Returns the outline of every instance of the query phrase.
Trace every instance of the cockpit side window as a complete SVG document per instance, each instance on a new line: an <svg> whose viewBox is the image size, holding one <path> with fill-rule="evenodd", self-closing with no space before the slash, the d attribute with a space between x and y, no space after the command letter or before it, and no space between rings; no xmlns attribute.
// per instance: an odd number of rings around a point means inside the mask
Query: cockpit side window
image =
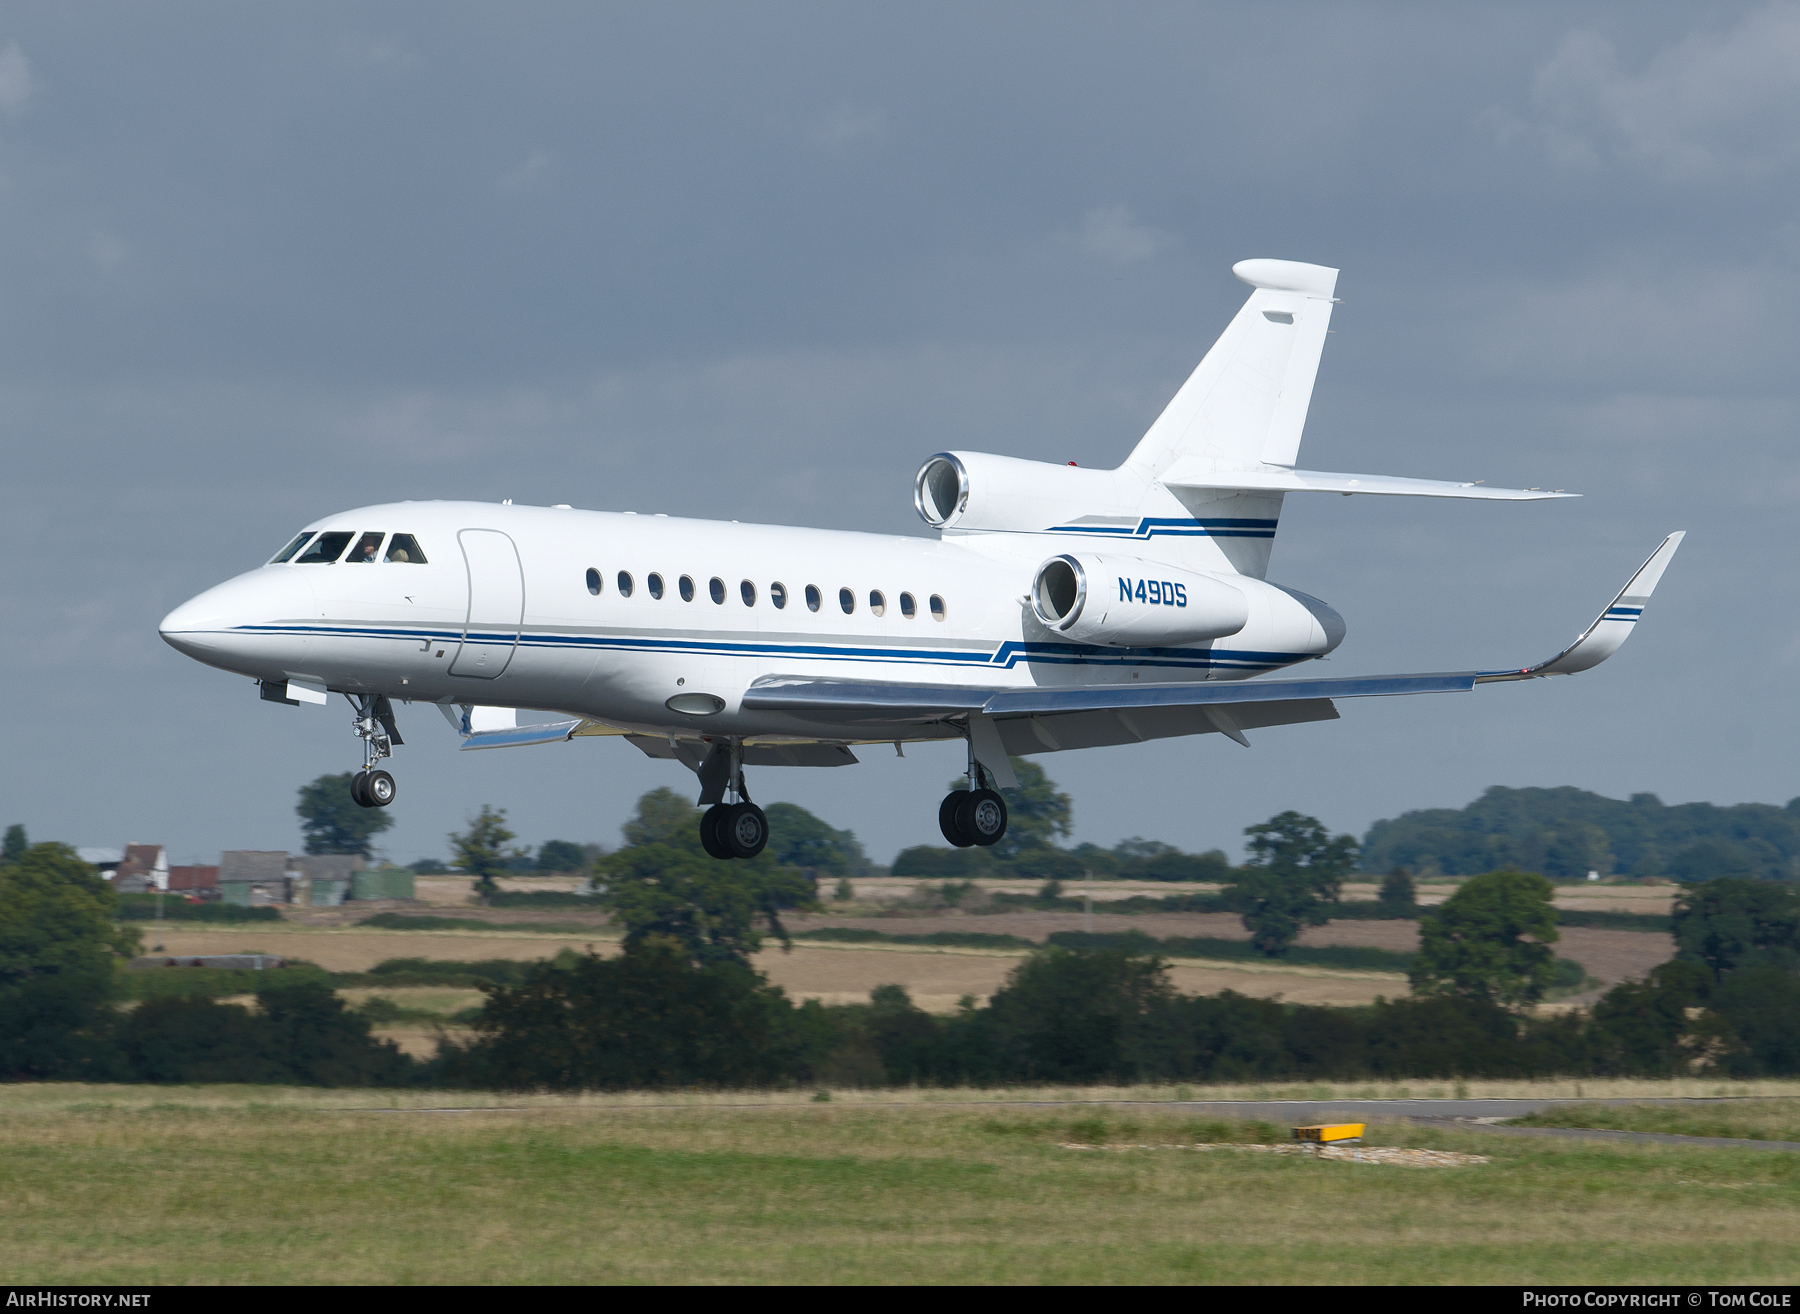
<svg viewBox="0 0 1800 1314"><path fill-rule="evenodd" d="M367 532L362 535L355 547L345 559L346 563L357 563L372 564L377 561L381 542L384 536L383 532Z"/></svg>
<svg viewBox="0 0 1800 1314"><path fill-rule="evenodd" d="M295 560L295 564L328 564L336 561L354 535L352 531L331 531L319 535L301 556Z"/></svg>
<svg viewBox="0 0 1800 1314"><path fill-rule="evenodd" d="M300 548L311 536L312 531L303 531L288 543L276 556L272 558L269 564L280 564L288 562Z"/></svg>
<svg viewBox="0 0 1800 1314"><path fill-rule="evenodd" d="M396 533L391 538L384 560L391 563L427 564L427 559L412 534Z"/></svg>

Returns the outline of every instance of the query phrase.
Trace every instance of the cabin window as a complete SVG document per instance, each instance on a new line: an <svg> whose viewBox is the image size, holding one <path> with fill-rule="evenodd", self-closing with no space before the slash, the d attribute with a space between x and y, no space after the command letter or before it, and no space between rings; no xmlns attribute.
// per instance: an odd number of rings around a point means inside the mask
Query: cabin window
<svg viewBox="0 0 1800 1314"><path fill-rule="evenodd" d="M373 564L378 560L380 547L384 534L380 532L370 532L362 535L355 547L345 558L346 564L351 563Z"/></svg>
<svg viewBox="0 0 1800 1314"><path fill-rule="evenodd" d="M599 595L602 590L602 577L598 569L590 568L586 571L586 583L587 591L592 595Z"/></svg>
<svg viewBox="0 0 1800 1314"><path fill-rule="evenodd" d="M427 559L418 545L413 535L401 533L392 535L384 560L390 563L413 564L427 564Z"/></svg>
<svg viewBox="0 0 1800 1314"><path fill-rule="evenodd" d="M784 609L787 601L787 591L784 584L780 582L774 582L769 587L770 600L776 609Z"/></svg>
<svg viewBox="0 0 1800 1314"><path fill-rule="evenodd" d="M807 608L813 612L818 612L822 604L822 595L817 586L809 584L805 589L805 597Z"/></svg>
<svg viewBox="0 0 1800 1314"><path fill-rule="evenodd" d="M679 578L678 586L680 597L685 602L693 602L695 595L695 583L690 576L684 575Z"/></svg>
<svg viewBox="0 0 1800 1314"><path fill-rule="evenodd" d="M946 604L940 595L932 594L929 600L930 611L934 620L941 621L946 620Z"/></svg>
<svg viewBox="0 0 1800 1314"><path fill-rule="evenodd" d="M722 580L718 577L712 577L709 582L709 593L713 602L717 605L723 605L726 595L726 589Z"/></svg>
<svg viewBox="0 0 1800 1314"><path fill-rule="evenodd" d="M353 536L352 531L333 531L320 534L303 554L297 558L295 564L328 564L334 562L347 546Z"/></svg>
<svg viewBox="0 0 1800 1314"><path fill-rule="evenodd" d="M654 600L660 600L664 597L665 586L663 577L658 573L651 573L646 580L647 591Z"/></svg>
<svg viewBox="0 0 1800 1314"><path fill-rule="evenodd" d="M840 588L839 595L840 607L845 614L853 614L855 607L855 594L850 588Z"/></svg>
<svg viewBox="0 0 1800 1314"><path fill-rule="evenodd" d="M625 598L631 597L634 589L634 581L632 575L625 571L619 571L617 577L617 586L619 594Z"/></svg>
<svg viewBox="0 0 1800 1314"><path fill-rule="evenodd" d="M740 586L740 595L745 607L752 607L756 604L757 591L754 583L748 580L742 580Z"/></svg>
<svg viewBox="0 0 1800 1314"><path fill-rule="evenodd" d="M269 564L279 564L288 562L305 542L311 537L311 531L304 531L291 540L276 556L272 558Z"/></svg>
<svg viewBox="0 0 1800 1314"><path fill-rule="evenodd" d="M899 596L899 604L902 616L909 620L914 619L916 614L916 599L908 592L902 592Z"/></svg>
<svg viewBox="0 0 1800 1314"><path fill-rule="evenodd" d="M878 590L872 590L869 595L869 607L872 613L877 616L884 616L886 609L886 600L884 594Z"/></svg>

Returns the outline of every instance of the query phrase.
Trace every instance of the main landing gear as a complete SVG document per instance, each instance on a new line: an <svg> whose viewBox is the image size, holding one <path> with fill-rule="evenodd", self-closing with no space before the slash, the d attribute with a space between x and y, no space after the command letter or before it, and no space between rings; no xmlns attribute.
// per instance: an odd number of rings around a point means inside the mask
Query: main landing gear
<svg viewBox="0 0 1800 1314"><path fill-rule="evenodd" d="M734 736L731 740L714 742L698 771L702 790L699 804L710 805L700 820L700 837L704 850L715 859L752 859L762 852L769 839L768 821L762 809L750 801L743 773L742 741ZM728 793L735 797L735 801L724 801Z"/></svg>
<svg viewBox="0 0 1800 1314"><path fill-rule="evenodd" d="M387 807L397 795L397 784L390 773L376 768L377 763L391 755L392 748L404 742L398 731L390 701L385 695L346 695L358 713L353 724L354 734L363 741L364 769L352 778L350 790L353 801L363 808Z"/></svg>
<svg viewBox="0 0 1800 1314"><path fill-rule="evenodd" d="M990 787L985 770L976 759L971 742L967 777L977 788L952 791L941 802L939 814L940 829L947 840L956 847L991 846L1004 836L1008 823L1006 804L1001 794Z"/></svg>

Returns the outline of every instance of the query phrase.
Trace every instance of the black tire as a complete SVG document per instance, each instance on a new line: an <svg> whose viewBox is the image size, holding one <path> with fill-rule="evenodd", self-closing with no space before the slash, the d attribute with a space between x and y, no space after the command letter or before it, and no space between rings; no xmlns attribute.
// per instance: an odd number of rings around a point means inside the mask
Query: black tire
<svg viewBox="0 0 1800 1314"><path fill-rule="evenodd" d="M352 799L359 807L368 808L374 806L364 791L364 787L367 775L367 771L360 771L353 776L350 786L350 792Z"/></svg>
<svg viewBox="0 0 1800 1314"><path fill-rule="evenodd" d="M958 790L947 794L940 806L939 821L941 832L949 843L961 849L974 845L974 839L958 825L957 817L960 805L968 796L970 791Z"/></svg>
<svg viewBox="0 0 1800 1314"><path fill-rule="evenodd" d="M397 785L391 774L382 769L363 774L362 792L369 806L386 807L393 801L397 793Z"/></svg>
<svg viewBox="0 0 1800 1314"><path fill-rule="evenodd" d="M985 847L993 845L1004 836L1009 821L1006 806L1002 796L995 791L983 789L971 792L958 804L956 819L958 829L969 836L974 844Z"/></svg>
<svg viewBox="0 0 1800 1314"><path fill-rule="evenodd" d="M746 801L731 806L719 824L718 833L732 856L742 859L752 859L762 852L768 841L769 829L765 814L757 805Z"/></svg>
<svg viewBox="0 0 1800 1314"><path fill-rule="evenodd" d="M702 845L709 856L721 860L728 860L735 855L726 847L719 827L728 809L726 804L714 804L703 814L700 823L700 837Z"/></svg>

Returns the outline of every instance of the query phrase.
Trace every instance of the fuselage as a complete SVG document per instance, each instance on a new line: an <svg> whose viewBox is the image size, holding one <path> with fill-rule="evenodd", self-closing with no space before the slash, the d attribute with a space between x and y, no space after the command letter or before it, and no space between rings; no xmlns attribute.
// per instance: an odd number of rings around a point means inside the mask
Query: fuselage
<svg viewBox="0 0 1800 1314"><path fill-rule="evenodd" d="M227 581L171 611L160 627L170 645L210 665L268 682L290 681L405 701L521 708L564 713L639 733L843 740L844 730L742 708L742 693L756 678L775 675L1007 687L1080 683L1241 679L1324 655L1343 637L1342 619L1318 600L1226 569L1211 572L1248 596L1250 620L1230 638L1169 648L1124 648L1067 642L1038 622L1028 596L1032 573L1051 554L1094 547L1092 537L1051 533L980 533L929 539L622 513L459 502L404 502L349 510L314 521L280 559ZM903 737L937 737L937 728L922 728Z"/></svg>

